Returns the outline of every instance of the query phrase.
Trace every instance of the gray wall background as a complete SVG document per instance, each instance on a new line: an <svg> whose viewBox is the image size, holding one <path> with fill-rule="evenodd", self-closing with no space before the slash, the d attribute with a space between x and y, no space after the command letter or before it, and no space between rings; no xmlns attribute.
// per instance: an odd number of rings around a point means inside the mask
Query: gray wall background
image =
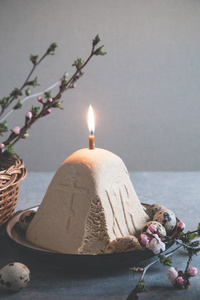
<svg viewBox="0 0 200 300"><path fill-rule="evenodd" d="M96 146L110 150L122 158L130 171L190 171L200 170L200 7L200 0L79 0L0 0L0 85L1 97L6 96L13 88L21 85L32 66L28 59L30 54L42 55L51 42L55 42L59 45L55 56L47 58L36 71L41 86L33 92L44 90L55 82L67 71L72 75L74 68L70 66L77 57L87 58L91 48L91 41L98 32L108 54L104 57L95 57L85 69L85 74L79 81L75 89L67 91L62 97L64 110L53 110L51 115L44 118L32 127L29 139L20 141L14 150L23 158L29 171L55 171L62 161L77 149L88 147L87 110L91 103L96 114ZM22 126L24 122L24 115L33 104L37 104L36 98L25 103L23 108L10 116L7 120L11 128L17 125Z"/></svg>

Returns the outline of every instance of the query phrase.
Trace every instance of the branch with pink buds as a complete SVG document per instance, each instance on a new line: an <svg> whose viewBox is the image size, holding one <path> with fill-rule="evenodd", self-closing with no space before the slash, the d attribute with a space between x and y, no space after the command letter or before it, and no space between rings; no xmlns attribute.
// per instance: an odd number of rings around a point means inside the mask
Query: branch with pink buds
<svg viewBox="0 0 200 300"><path fill-rule="evenodd" d="M139 299L139 295L144 292L147 292L145 285L144 277L148 269L156 263L160 262L164 266L168 266L167 275L173 286L177 289L188 289L190 286L190 279L195 276L198 272L197 268L193 266L190 266L192 259L193 255L197 255L200 250L200 222L197 229L191 232L183 233L185 226L184 222L179 222L176 226L175 233L171 236L162 236L159 232L157 226L151 224L147 229L146 232L142 233L140 237L141 244L151 250L156 254L160 253L160 252L165 250L164 242L171 241L177 243L178 245L175 249L164 255L160 254L157 259L149 264L143 268L137 267L130 268L133 274L138 273L142 273L139 280L137 285L131 292L125 300L135 300ZM172 255L176 252L183 247L188 253L188 259L184 273L182 270L178 271L175 267L172 266Z"/></svg>
<svg viewBox="0 0 200 300"><path fill-rule="evenodd" d="M59 91L53 97L51 90L44 93L43 97L39 96L37 100L40 106L32 106L26 114L24 123L22 127L16 126L11 131L11 133L7 139L0 143L0 153L9 152L13 153L13 146L21 139L27 138L29 135L28 131L36 121L45 116L49 115L52 111L53 108L58 108L62 109L61 105L62 103L61 98L63 93L68 89L75 88L77 80L84 74L83 71L84 67L86 66L93 56L97 55L103 56L107 53L103 51L103 46L96 48L97 44L101 41L98 34L92 41L92 48L90 53L88 57L85 62L80 58L75 61L72 66L75 66L76 70L69 80L67 78L68 74L65 73L60 82ZM50 46L41 58L38 61L38 55L31 55L30 59L33 64L33 66L25 81L20 88L16 88L11 92L9 96L4 98L0 99L0 117L4 114L5 110L16 100L17 102L12 109L13 110L21 108L22 102L19 98L22 94L24 89L26 88L25 92L26 96L30 94L30 86L34 87L38 85L37 78L36 76L32 81L30 78L38 65L42 62L45 57L49 55L53 55L57 46L56 43L50 44ZM8 126L6 121L0 121L0 135L2 135L8 130Z"/></svg>

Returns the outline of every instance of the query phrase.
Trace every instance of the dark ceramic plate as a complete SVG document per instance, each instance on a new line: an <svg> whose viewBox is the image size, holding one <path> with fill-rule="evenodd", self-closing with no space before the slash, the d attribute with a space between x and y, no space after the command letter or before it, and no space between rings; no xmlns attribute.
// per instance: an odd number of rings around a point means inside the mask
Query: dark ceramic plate
<svg viewBox="0 0 200 300"><path fill-rule="evenodd" d="M75 269L99 269L103 269L125 267L130 267L135 265L142 261L156 256L151 250L147 249L143 249L118 253L104 254L97 255L93 255L67 254L63 254L37 247L26 241L25 235L21 230L19 226L19 221L20 215L27 210L17 212L12 218L11 218L7 224L6 228L6 232L10 239L14 242L19 246L25 250L31 251L33 255L35 255L43 261L46 261L52 264L60 265L63 267L69 267ZM173 242L171 241L166 243L166 250L172 246ZM38 206L30 208L32 210L37 211ZM143 204L145 206L149 205Z"/></svg>

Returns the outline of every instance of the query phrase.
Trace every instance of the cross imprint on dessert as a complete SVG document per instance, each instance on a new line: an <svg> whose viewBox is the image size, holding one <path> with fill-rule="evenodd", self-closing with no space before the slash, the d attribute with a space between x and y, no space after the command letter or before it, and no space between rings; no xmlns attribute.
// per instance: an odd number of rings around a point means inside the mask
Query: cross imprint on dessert
<svg viewBox="0 0 200 300"><path fill-rule="evenodd" d="M69 216L67 222L66 228L67 232L70 228L70 227L73 217L75 217L75 212L73 208L74 196L78 194L83 195L87 198L90 203L90 200L87 189L83 187L77 187L77 183L78 179L77 176L73 176L69 178L67 178L67 184L56 184L56 188L59 190L64 192L64 196L66 200L66 204L70 210Z"/></svg>

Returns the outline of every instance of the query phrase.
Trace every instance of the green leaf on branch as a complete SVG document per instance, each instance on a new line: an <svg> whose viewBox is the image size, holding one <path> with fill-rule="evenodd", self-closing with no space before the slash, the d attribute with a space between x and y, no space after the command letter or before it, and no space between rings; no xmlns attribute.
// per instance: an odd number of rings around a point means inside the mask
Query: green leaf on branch
<svg viewBox="0 0 200 300"><path fill-rule="evenodd" d="M29 136L28 129L26 132L22 137L23 138L28 138Z"/></svg>
<svg viewBox="0 0 200 300"><path fill-rule="evenodd" d="M68 71L67 73L66 71L63 76L63 79L66 79L69 75Z"/></svg>
<svg viewBox="0 0 200 300"><path fill-rule="evenodd" d="M58 46L55 42L51 44L47 50L47 54L54 55L55 54L55 50Z"/></svg>
<svg viewBox="0 0 200 300"><path fill-rule="evenodd" d="M74 66L78 69L76 70L78 70L83 66L84 62L81 58L77 58L76 62L75 60L74 63L71 65Z"/></svg>
<svg viewBox="0 0 200 300"><path fill-rule="evenodd" d="M25 84L28 86L34 86L32 87L40 86L40 84L38 84L37 79L37 77L35 77L35 79L31 81L29 81Z"/></svg>
<svg viewBox="0 0 200 300"><path fill-rule="evenodd" d="M34 117L36 117L38 114L40 110L40 106L32 106L31 110Z"/></svg>
<svg viewBox="0 0 200 300"><path fill-rule="evenodd" d="M0 135L3 136L3 132L4 133L8 131L8 128L7 121L2 121L4 122L0 123Z"/></svg>
<svg viewBox="0 0 200 300"><path fill-rule="evenodd" d="M134 277L136 272L137 272L137 267L134 266L134 267L128 269L132 272L133 277Z"/></svg>
<svg viewBox="0 0 200 300"><path fill-rule="evenodd" d="M13 145L10 145L5 147L6 151L10 153L14 153L14 149Z"/></svg>
<svg viewBox="0 0 200 300"><path fill-rule="evenodd" d="M99 36L100 35L96 35L96 36L93 40L93 46L96 46L101 40Z"/></svg>
<svg viewBox="0 0 200 300"><path fill-rule="evenodd" d="M190 233L192 234L188 234L190 235L188 236L190 241L192 241L194 239L199 235L195 233Z"/></svg>
<svg viewBox="0 0 200 300"><path fill-rule="evenodd" d="M37 63L38 55L30 55L30 60L33 64L34 65L38 64Z"/></svg>
<svg viewBox="0 0 200 300"><path fill-rule="evenodd" d="M189 230L187 233L180 233L179 237L182 242L187 243L189 243L198 236L198 234L194 232L192 233L191 234Z"/></svg>
<svg viewBox="0 0 200 300"><path fill-rule="evenodd" d="M38 84L37 79L37 78L36 76L33 82L33 87L40 86L40 84Z"/></svg>
<svg viewBox="0 0 200 300"><path fill-rule="evenodd" d="M61 108L59 109L63 110L63 106L62 108L61 105L63 101L60 100L52 104L52 107L55 108Z"/></svg>
<svg viewBox="0 0 200 300"><path fill-rule="evenodd" d="M129 269L132 273L134 278L136 271L138 273L139 272L143 272L144 270L144 268L139 267L135 267L135 266Z"/></svg>
<svg viewBox="0 0 200 300"><path fill-rule="evenodd" d="M50 90L46 92L45 91L44 96L46 99L54 97L52 95L52 91Z"/></svg>
<svg viewBox="0 0 200 300"><path fill-rule="evenodd" d="M18 100L17 103L13 108L13 109L17 110L15 109L20 109L22 106L22 104L20 100Z"/></svg>
<svg viewBox="0 0 200 300"><path fill-rule="evenodd" d="M137 286L136 287L137 294L138 293L148 292L146 288L145 289L144 280L140 280Z"/></svg>
<svg viewBox="0 0 200 300"><path fill-rule="evenodd" d="M2 97L4 98L0 99L0 104L2 108L3 110L9 102L10 98L11 97Z"/></svg>
<svg viewBox="0 0 200 300"><path fill-rule="evenodd" d="M8 125L6 120L1 123L0 124L1 128L6 129L4 130L8 130Z"/></svg>
<svg viewBox="0 0 200 300"><path fill-rule="evenodd" d="M14 88L12 92L10 93L10 97L18 98L16 97L21 96L22 96L22 92L17 88Z"/></svg>
<svg viewBox="0 0 200 300"><path fill-rule="evenodd" d="M25 91L26 96L29 96L31 93L30 87L29 89L28 87Z"/></svg>
<svg viewBox="0 0 200 300"><path fill-rule="evenodd" d="M66 88L68 84L68 81L66 80L62 80L60 87L60 91L61 90L65 87Z"/></svg>
<svg viewBox="0 0 200 300"><path fill-rule="evenodd" d="M95 55L99 55L103 56L107 54L107 52L104 52L103 49L104 46L99 47L96 51L95 49L94 53Z"/></svg>
<svg viewBox="0 0 200 300"><path fill-rule="evenodd" d="M158 261L164 265L162 266L171 266L172 261L172 257L171 256L167 257L165 255L161 255L160 254L159 259Z"/></svg>

